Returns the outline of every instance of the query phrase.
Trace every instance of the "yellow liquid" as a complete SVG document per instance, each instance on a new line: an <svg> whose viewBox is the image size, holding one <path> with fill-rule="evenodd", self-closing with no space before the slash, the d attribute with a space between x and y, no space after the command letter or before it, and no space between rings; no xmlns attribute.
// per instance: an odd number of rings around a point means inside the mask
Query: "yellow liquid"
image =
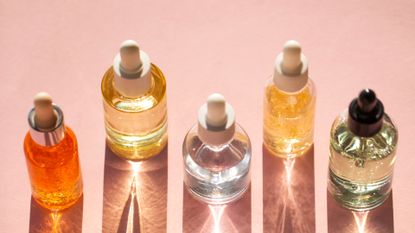
<svg viewBox="0 0 415 233"><path fill-rule="evenodd" d="M144 160L160 153L167 143L167 112L166 89L166 81L160 69L152 63L151 68L152 79L153 81L151 87L147 94L138 98L129 98L121 95L114 87L114 72L111 66L104 75L101 86L104 102L105 123L107 136L107 143L111 150L120 157L132 160Z"/></svg>
<svg viewBox="0 0 415 233"><path fill-rule="evenodd" d="M264 110L264 145L275 155L286 158L289 157L297 157L303 155L310 148L313 143L314 117L315 109L315 93L313 84L311 79L303 89L298 92L290 93L284 92L277 88L271 80L267 86L265 91Z"/></svg>
<svg viewBox="0 0 415 233"><path fill-rule="evenodd" d="M370 137L360 137L351 132L348 126L348 111L344 111L336 120L331 129L329 175L328 191L333 195L334 199L338 201L345 207L353 210L364 211L372 209L380 205L387 199L391 192L392 186L392 177L396 156L396 151L398 139L398 133L396 128L387 114L384 115L383 123L382 127L378 133Z"/></svg>

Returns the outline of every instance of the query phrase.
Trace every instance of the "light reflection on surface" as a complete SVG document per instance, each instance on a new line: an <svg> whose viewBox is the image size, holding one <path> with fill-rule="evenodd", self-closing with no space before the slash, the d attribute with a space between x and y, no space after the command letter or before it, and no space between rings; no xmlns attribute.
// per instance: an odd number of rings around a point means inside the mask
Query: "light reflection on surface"
<svg viewBox="0 0 415 233"><path fill-rule="evenodd" d="M226 205L217 206L209 205L209 210L210 208L211 215L213 219L213 229L212 233L222 233L221 228L221 224L220 226L222 216L224 211L226 207Z"/></svg>
<svg viewBox="0 0 415 233"><path fill-rule="evenodd" d="M51 221L51 227L52 231L50 232L56 233L60 233L62 232L61 227L61 220L62 214L56 211L56 212L54 211L49 214Z"/></svg>
<svg viewBox="0 0 415 233"><path fill-rule="evenodd" d="M75 233L81 233L82 231L83 202L83 195L73 206L61 211L53 211L46 209L42 207L36 203L32 197L31 201L30 219L29 228L29 233L64 233L68 232Z"/></svg>
<svg viewBox="0 0 415 233"><path fill-rule="evenodd" d="M369 211L359 212L355 212L344 208L338 203L337 203L329 192L327 192L327 206L328 228L328 232L333 233L394 233L393 210L393 201L392 195L386 200L384 204L374 209Z"/></svg>
<svg viewBox="0 0 415 233"><path fill-rule="evenodd" d="M139 173L141 168L142 162L128 161L130 163L132 170L134 174L135 175L139 175L136 173Z"/></svg>
<svg viewBox="0 0 415 233"><path fill-rule="evenodd" d="M285 170L286 182L285 186L287 187L288 196L290 200L292 200L294 204L296 203L295 200L295 198L292 193L292 189L291 184L292 174L295 162L295 158L288 158L284 160L284 166Z"/></svg>
<svg viewBox="0 0 415 233"><path fill-rule="evenodd" d="M314 186L314 148L311 148L304 156L297 158L290 158L284 159L273 155L263 146L263 170L264 220L264 232L284 232L307 233L315 232Z"/></svg>
<svg viewBox="0 0 415 233"><path fill-rule="evenodd" d="M251 233L251 188L248 189L241 199L235 201L227 205L209 205L197 200L187 191L186 187L183 187L183 192L184 196L183 201L183 233L190 233L198 232L203 233Z"/></svg>
<svg viewBox="0 0 415 233"><path fill-rule="evenodd" d="M125 211L128 211L127 215L127 219L126 223L124 224L120 224L117 232L124 232L123 226L125 225L125 232L128 233L136 233L141 232L140 215L139 185L136 172L134 174L133 179L131 183L131 185L130 196L125 205Z"/></svg>
<svg viewBox="0 0 415 233"><path fill-rule="evenodd" d="M167 217L167 147L159 154L148 160L140 162L135 162L122 159L117 156L107 147L105 157L104 182L104 189L103 228L102 233L127 233L150 232L158 233L166 231Z"/></svg>
<svg viewBox="0 0 415 233"><path fill-rule="evenodd" d="M367 221L368 213L370 212L366 211L363 211L365 212L352 212L354 217L358 232L359 233L365 233L366 221Z"/></svg>

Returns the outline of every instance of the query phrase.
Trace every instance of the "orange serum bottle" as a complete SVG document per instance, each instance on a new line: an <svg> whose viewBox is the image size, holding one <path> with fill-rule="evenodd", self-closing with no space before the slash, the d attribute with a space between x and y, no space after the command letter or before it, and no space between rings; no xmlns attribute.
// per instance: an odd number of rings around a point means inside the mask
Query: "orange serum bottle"
<svg viewBox="0 0 415 233"><path fill-rule="evenodd" d="M30 128L24 140L24 148L29 176L31 181L32 195L35 201L45 208L53 210L61 210L69 207L75 203L81 197L83 188L76 137L71 129L64 125L64 118L62 110L56 105L52 103L51 97L46 93L38 93L34 99L34 107L29 113L28 119Z"/></svg>

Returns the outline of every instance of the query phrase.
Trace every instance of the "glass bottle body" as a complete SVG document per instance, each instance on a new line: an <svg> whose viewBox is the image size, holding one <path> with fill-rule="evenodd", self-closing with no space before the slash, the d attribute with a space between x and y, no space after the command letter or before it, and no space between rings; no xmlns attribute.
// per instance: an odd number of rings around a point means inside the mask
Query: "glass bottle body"
<svg viewBox="0 0 415 233"><path fill-rule="evenodd" d="M24 149L28 171L32 189L32 195L35 201L45 208L55 210L59 210L67 208L74 204L81 196L83 191L83 187L78 152L77 141L75 135L69 127L65 127L65 136L58 144L51 146L43 146L36 143L31 137L29 131L26 135L24 143Z"/></svg>
<svg viewBox="0 0 415 233"><path fill-rule="evenodd" d="M183 154L185 174L184 181L186 186L190 192L194 196L198 199L209 204L225 204L238 199L244 194L248 187L250 182L250 173L251 147L249 137L237 123L234 137L227 143L217 146L209 145L201 141L197 133L197 126L195 126L189 131L184 140L183 147Z"/></svg>
<svg viewBox="0 0 415 233"><path fill-rule="evenodd" d="M335 199L345 207L349 209L360 211L364 211L372 209L382 204L388 197L391 191L393 170L396 157L396 149L398 137L398 133L396 128L387 114L384 115L383 124L381 130L373 136L369 137L361 137L354 134L349 129L347 123L348 115L348 111L344 111L335 121L331 130L329 177L328 189Z"/></svg>
<svg viewBox="0 0 415 233"><path fill-rule="evenodd" d="M288 93L281 90L276 86L271 78L268 82L265 90L264 107L264 127L263 132L264 144L268 150L277 156L285 158L291 158L300 156L307 152L313 143L314 120L315 108L315 100L316 98L314 85L310 78L304 88L297 92Z"/></svg>
<svg viewBox="0 0 415 233"><path fill-rule="evenodd" d="M166 81L160 69L151 63L151 72L152 86L146 94L137 98L132 98L126 97L119 93L114 86L114 72L112 67L108 69L103 78L101 87L104 103L105 124L107 136L107 143L113 152L119 156L131 160L145 160L161 152L167 143L167 112L166 89Z"/></svg>

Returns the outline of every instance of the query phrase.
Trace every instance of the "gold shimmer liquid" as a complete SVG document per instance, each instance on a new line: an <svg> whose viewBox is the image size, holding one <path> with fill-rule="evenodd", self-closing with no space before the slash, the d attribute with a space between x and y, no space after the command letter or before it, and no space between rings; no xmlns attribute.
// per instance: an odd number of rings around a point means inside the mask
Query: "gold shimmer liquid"
<svg viewBox="0 0 415 233"><path fill-rule="evenodd" d="M303 154L310 148L313 143L313 131L314 125L315 103L314 86L310 79L308 85L303 89L296 93L287 93L278 89L272 81L266 88L266 91L264 103L264 144L270 151L280 156L295 157Z"/></svg>
<svg viewBox="0 0 415 233"><path fill-rule="evenodd" d="M316 99L314 83L308 77L308 69L307 60L301 52L301 48L297 41L288 41L284 46L283 52L277 57L273 76L268 82L265 89L264 108L264 113L263 138L265 147L275 155L285 158L297 157L302 155L309 150L313 143L315 104Z"/></svg>

